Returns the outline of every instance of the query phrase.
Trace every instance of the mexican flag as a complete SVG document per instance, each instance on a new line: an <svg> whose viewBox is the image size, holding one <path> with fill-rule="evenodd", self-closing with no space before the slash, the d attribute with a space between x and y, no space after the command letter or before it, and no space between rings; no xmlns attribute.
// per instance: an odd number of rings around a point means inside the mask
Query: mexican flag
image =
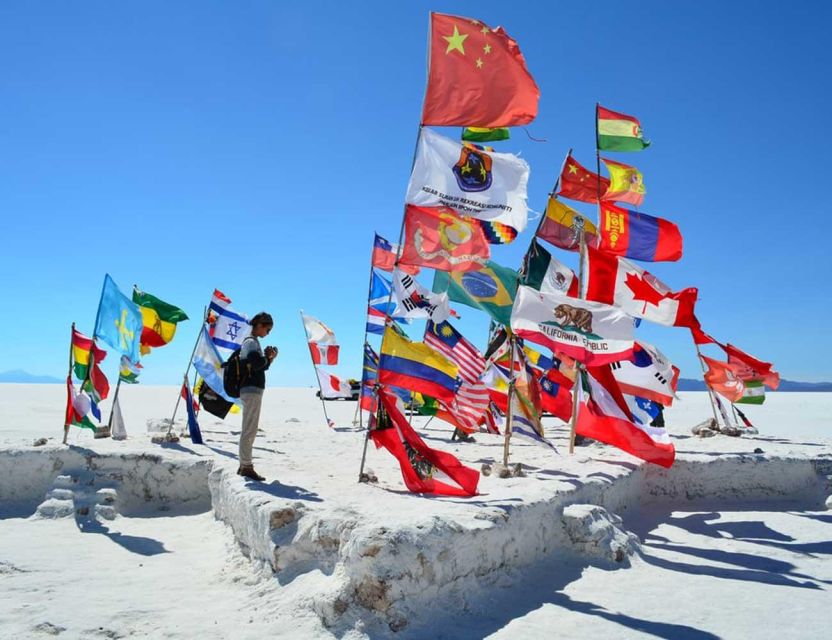
<svg viewBox="0 0 832 640"><path fill-rule="evenodd" d="M523 283L543 293L556 292L563 293L571 297L578 297L578 279L571 269L559 261L534 239L524 260L522 277Z"/></svg>
<svg viewBox="0 0 832 640"><path fill-rule="evenodd" d="M644 139L639 120L632 116L616 112L597 105L597 127L598 137L597 144L599 150L610 151L640 151L649 146L650 142Z"/></svg>

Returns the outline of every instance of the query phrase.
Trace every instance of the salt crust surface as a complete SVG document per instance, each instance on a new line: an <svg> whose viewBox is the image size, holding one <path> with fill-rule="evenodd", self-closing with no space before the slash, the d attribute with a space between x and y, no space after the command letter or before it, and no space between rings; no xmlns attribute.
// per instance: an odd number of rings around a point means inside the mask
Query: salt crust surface
<svg viewBox="0 0 832 640"><path fill-rule="evenodd" d="M564 426L547 425L547 430L561 449L560 457L532 445L513 443L512 462L522 463L526 477L502 480L492 476L481 479L480 496L472 499L414 497L404 490L395 461L384 451L368 450L368 465L380 479L377 486L356 483L363 434L351 426L355 403L326 403L338 427L328 430L311 389L267 390L262 426L255 450L257 468L271 481L259 486L236 477L235 443L240 420L232 416L225 424L206 414L201 421L207 446L150 444L144 424L170 414L176 395L174 388L130 387L121 390L129 441L93 440L88 432L72 430L69 449L53 443L35 449L29 445L38 436L59 438L63 388L43 385L3 385L15 389L15 404L5 403L0 421L0 477L11 480L0 484L0 540L23 541L33 535L73 540L63 546L69 554L89 546L88 574L78 562L57 563L43 586L58 591L72 576L47 584L65 571L97 593L94 580L101 570L94 549L112 539L127 557L145 555L156 566L159 587L141 610L118 619L111 637L132 633L153 618L152 635L175 637L181 616L164 616L164 602L179 601L179 580L169 581L171 565L192 583L186 591L205 601L223 631L235 620L252 638L267 627L271 635L302 631L308 637L384 635L396 630L399 637L436 635L438 619L448 618L440 628L458 636L464 628L478 635L518 628L539 633L546 625L546 611L588 615L562 598L521 616L489 616L485 604L506 586L554 561L561 577L570 575L565 565L587 570L587 580L565 581L566 591L622 564L649 586L655 564L645 571L637 537L660 536L669 525L655 520L655 514L688 521L688 507L717 505L727 520L750 504L789 504L799 512L819 508L829 491L827 476L832 473L832 447L811 437L793 442L774 434L773 425L759 424L763 435L736 439L720 436L705 440L685 436L690 426L709 416L705 394L689 394L666 414L680 457L671 472L643 465L625 454L595 444L566 455ZM117 490L118 518L102 532L99 520L74 518L49 521L34 512L61 473ZM414 418L426 440L474 466L500 459L502 440L479 434L475 444L448 443L449 428ZM0 598L0 614L10 606L15 630L32 629L36 621L13 593L25 593L30 571L0 555L0 581L13 585L11 596ZM787 398L810 429L829 419L827 394L771 394L772 413L788 409L772 400ZM141 603L148 593L109 594L116 602ZM121 544L130 538L163 539L164 553L151 543ZM229 600L221 598L222 583L230 578L238 587ZM62 626L70 633L81 633L83 624L70 618ZM457 612L482 612L460 628ZM614 622L629 632L643 632L623 619ZM289 615L293 625L275 628L274 621ZM107 568L119 565L109 552L103 556ZM697 520L711 526L721 515ZM771 510L772 518L787 518L786 512ZM244 605L256 591L256 606ZM240 607L227 605L240 597Z"/></svg>

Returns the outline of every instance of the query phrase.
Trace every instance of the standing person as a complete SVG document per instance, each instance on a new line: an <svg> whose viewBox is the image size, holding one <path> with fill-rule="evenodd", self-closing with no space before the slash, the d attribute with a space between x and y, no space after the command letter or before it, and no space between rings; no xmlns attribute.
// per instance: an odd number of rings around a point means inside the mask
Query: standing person
<svg viewBox="0 0 832 640"><path fill-rule="evenodd" d="M265 373L277 354L277 347L267 346L264 352L258 339L269 335L274 323L271 315L263 311L255 315L250 322L252 327L250 336L246 337L240 348L240 360L247 374L240 388L240 398L243 405L242 428L239 445L239 465L237 474L257 481L264 481L265 477L258 475L253 466L252 453L253 445L258 429L262 401L265 385Z"/></svg>

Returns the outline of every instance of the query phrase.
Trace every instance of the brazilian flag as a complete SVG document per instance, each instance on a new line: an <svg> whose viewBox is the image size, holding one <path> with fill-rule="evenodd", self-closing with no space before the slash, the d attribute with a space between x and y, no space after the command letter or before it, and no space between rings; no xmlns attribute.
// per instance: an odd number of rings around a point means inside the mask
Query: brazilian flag
<svg viewBox="0 0 832 640"><path fill-rule="evenodd" d="M518 273L488 260L484 269L474 271L458 272L450 272L436 271L433 286L433 292L447 292L450 300L485 311L498 323L509 325L514 298L516 294Z"/></svg>

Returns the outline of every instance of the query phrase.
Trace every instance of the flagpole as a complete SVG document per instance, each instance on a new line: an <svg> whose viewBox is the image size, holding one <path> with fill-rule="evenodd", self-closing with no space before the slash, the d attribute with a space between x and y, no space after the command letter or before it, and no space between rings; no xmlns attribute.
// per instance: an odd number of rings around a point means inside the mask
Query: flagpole
<svg viewBox="0 0 832 640"><path fill-rule="evenodd" d="M329 418L327 414L325 403L319 376L317 374L317 367L315 363L310 350L310 359L313 365L318 383L319 389L319 397L321 401L323 411L326 421L328 427L331 428L335 425ZM299 312L304 329L307 345L309 344L309 337L303 317L303 312L302 308Z"/></svg>
<svg viewBox="0 0 832 640"><path fill-rule="evenodd" d="M515 349L515 343L516 339L513 332L510 337L510 370L509 385L507 395L507 406L504 439L503 462L504 467L508 466L509 453L511 432L512 428L512 402L514 393L515 381L514 363Z"/></svg>
<svg viewBox="0 0 832 640"><path fill-rule="evenodd" d="M117 384L111 406L110 414L108 420L107 426L111 431L112 427L112 422L114 410L118 397L121 383L122 382L120 372Z"/></svg>
<svg viewBox="0 0 832 640"><path fill-rule="evenodd" d="M575 382L573 385L573 403L570 428L569 453L573 455L576 436L576 428L578 408L578 396L579 390L578 386L581 382L583 368L582 363L575 361L576 377ZM578 280L578 298L583 300L584 259L585 260L586 247L584 230L583 225L579 230L579 257Z"/></svg>
<svg viewBox="0 0 832 640"><path fill-rule="evenodd" d="M201 323L199 332L190 356L188 362L184 375L186 379L192 363L193 358L206 323L208 314L208 308L204 306L203 317L203 322ZM177 399L166 436L166 439L170 439L170 435L173 428L175 418L181 398L181 388L180 391L177 395Z"/></svg>
<svg viewBox="0 0 832 640"><path fill-rule="evenodd" d="M75 328L75 323L73 322L71 326L71 336L69 352L69 357L68 376L69 384L72 384L71 378L72 374L73 358L73 340ZM67 444L67 441L69 429L69 424L66 420L66 413L65 418L64 432L62 444ZM71 403L72 398L68 388L67 390L67 400L68 404Z"/></svg>
<svg viewBox="0 0 832 640"><path fill-rule="evenodd" d="M699 361L703 374L703 382L705 383L708 393L716 426L719 427L719 423L716 406L713 395L713 391L705 380L706 370L699 346L694 339L694 343Z"/></svg>

